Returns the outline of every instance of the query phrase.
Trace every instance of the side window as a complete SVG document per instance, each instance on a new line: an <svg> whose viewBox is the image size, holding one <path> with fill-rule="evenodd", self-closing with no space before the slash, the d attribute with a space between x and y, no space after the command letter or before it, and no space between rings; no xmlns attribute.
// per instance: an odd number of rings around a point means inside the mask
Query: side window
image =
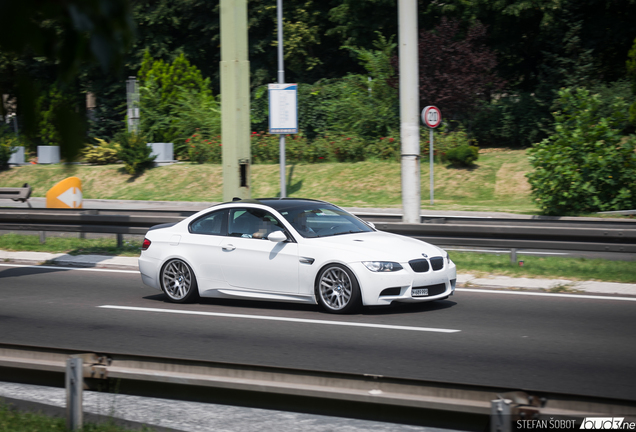
<svg viewBox="0 0 636 432"><path fill-rule="evenodd" d="M266 239L269 234L275 231L284 231L283 227L277 219L272 215L264 210L251 208L245 208L241 209L234 209L230 210L230 214L228 230L228 236L248 238Z"/></svg>
<svg viewBox="0 0 636 432"><path fill-rule="evenodd" d="M224 235L224 224L227 214L226 210L217 211L209 213L197 219L190 224L189 231L194 234L217 235Z"/></svg>

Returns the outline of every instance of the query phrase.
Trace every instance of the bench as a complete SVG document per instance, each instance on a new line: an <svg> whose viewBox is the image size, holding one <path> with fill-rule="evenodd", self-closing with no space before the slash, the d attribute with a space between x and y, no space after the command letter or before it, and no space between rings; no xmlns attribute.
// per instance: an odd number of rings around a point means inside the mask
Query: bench
<svg viewBox="0 0 636 432"><path fill-rule="evenodd" d="M28 201L31 195L32 189L29 185L25 183L22 188L0 188L0 199L11 199L15 201L22 202L26 202L31 207Z"/></svg>

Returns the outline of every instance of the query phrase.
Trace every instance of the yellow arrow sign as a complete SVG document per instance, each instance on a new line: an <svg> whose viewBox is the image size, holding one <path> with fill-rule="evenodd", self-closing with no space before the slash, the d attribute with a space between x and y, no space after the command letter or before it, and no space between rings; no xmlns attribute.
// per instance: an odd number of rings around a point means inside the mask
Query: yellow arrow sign
<svg viewBox="0 0 636 432"><path fill-rule="evenodd" d="M81 180L76 177L69 177L59 182L48 191L46 195L46 208L82 208L82 199Z"/></svg>

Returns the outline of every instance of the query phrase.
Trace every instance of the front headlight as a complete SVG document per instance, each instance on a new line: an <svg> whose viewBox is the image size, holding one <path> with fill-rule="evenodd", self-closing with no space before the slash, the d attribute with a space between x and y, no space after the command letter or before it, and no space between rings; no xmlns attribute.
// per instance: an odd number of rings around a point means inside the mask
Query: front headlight
<svg viewBox="0 0 636 432"><path fill-rule="evenodd" d="M393 262L372 261L362 262L370 271L377 272L392 272L404 269L399 263Z"/></svg>

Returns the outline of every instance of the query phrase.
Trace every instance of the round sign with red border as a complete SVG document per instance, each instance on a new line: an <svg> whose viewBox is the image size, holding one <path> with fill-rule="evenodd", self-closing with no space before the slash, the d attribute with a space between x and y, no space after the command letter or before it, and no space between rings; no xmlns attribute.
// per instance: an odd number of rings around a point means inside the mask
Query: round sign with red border
<svg viewBox="0 0 636 432"><path fill-rule="evenodd" d="M427 126L431 128L435 128L441 124L441 111L437 107L433 106L426 106L422 112L421 116L423 121Z"/></svg>

